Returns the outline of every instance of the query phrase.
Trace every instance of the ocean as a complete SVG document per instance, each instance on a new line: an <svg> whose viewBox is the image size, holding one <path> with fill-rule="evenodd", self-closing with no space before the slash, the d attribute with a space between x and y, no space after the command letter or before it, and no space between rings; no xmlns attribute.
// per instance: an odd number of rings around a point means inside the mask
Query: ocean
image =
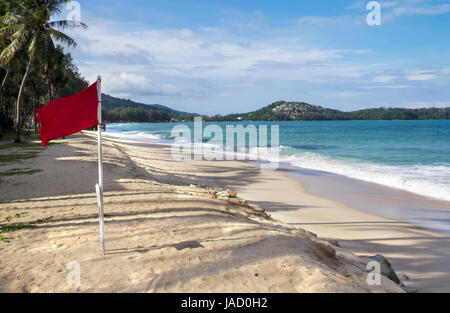
<svg viewBox="0 0 450 313"><path fill-rule="evenodd" d="M203 128L212 124L219 125L225 134L225 126L240 124L245 127L249 125L279 125L280 161L293 167L328 172L417 194L423 196L441 200L450 201L450 120L427 120L423 121L344 121L254 122L245 122L203 123ZM143 141L172 144L176 138L171 136L173 127L180 123L157 123L135 124L108 124L106 136ZM193 131L194 123L182 123ZM207 137L203 143L208 142Z"/></svg>

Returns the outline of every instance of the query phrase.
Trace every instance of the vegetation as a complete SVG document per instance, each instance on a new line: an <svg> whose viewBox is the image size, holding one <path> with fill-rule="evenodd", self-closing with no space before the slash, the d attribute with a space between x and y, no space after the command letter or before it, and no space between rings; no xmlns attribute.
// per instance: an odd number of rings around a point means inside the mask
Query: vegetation
<svg viewBox="0 0 450 313"><path fill-rule="evenodd" d="M149 109L125 108L116 108L118 109L111 110L103 109L102 114L103 120L107 122L135 122L139 123L156 122L166 122L170 121L173 115L166 111Z"/></svg>
<svg viewBox="0 0 450 313"><path fill-rule="evenodd" d="M8 233L19 231L25 229L33 229L35 228L37 224L41 224L51 220L53 216L47 218L38 220L33 222L21 223L8 224L4 225L0 225L0 241L5 242L10 242L11 238L10 238L5 237L1 234ZM20 218L28 214L29 213L23 213L21 214L17 214L14 216L10 216L5 219L5 221L9 222L14 218Z"/></svg>
<svg viewBox="0 0 450 313"><path fill-rule="evenodd" d="M0 234L5 233L17 231L24 229L31 229L35 227L34 224L35 223L18 223L14 224L11 224L3 226L0 226Z"/></svg>
<svg viewBox="0 0 450 313"><path fill-rule="evenodd" d="M15 142L21 142L21 130L26 126L36 128L35 115L35 110L56 98L70 95L79 92L88 86L87 82L82 78L73 62L70 54L65 53L61 46L55 45L58 43L76 47L75 41L60 30L79 27L86 29L86 25L65 20L54 21L50 20L60 13L60 8L69 0L10 0L0 2L0 139L2 139L4 129L15 129Z"/></svg>
<svg viewBox="0 0 450 313"><path fill-rule="evenodd" d="M137 122L141 123L154 122L168 122L172 120L184 120L194 115L184 112L180 112L165 106L154 104L149 105L135 102L128 99L121 99L106 95L102 95L103 109L102 113L103 115L103 120L107 122Z"/></svg>
<svg viewBox="0 0 450 313"><path fill-rule="evenodd" d="M27 152L23 153L13 154L0 155L0 164L3 163L15 163L20 162L24 160L31 159L37 157L38 153L39 152Z"/></svg>
<svg viewBox="0 0 450 313"><path fill-rule="evenodd" d="M291 102L279 101L256 111L242 114L218 115L210 117L203 117L205 121L319 121L348 120L418 120L441 119L450 119L450 108L431 108L417 109L385 108L369 109L350 112L346 112L312 105L302 102ZM119 99L104 95L104 104L103 117L106 122L137 122L141 123L150 122L191 121L196 114L191 114L183 112L179 112L166 107L154 105L147 105L134 102L130 100Z"/></svg>
<svg viewBox="0 0 450 313"><path fill-rule="evenodd" d="M4 144L0 145L0 150L10 149L17 148L36 150L38 150L43 151L44 149L40 143L24 142L19 142L21 143L16 143ZM48 143L47 146L60 145L67 144L67 142L51 142L53 143Z"/></svg>
<svg viewBox="0 0 450 313"><path fill-rule="evenodd" d="M5 221L9 222L13 219L15 218L19 218L27 216L30 213L26 212L22 212L24 213L16 213L15 215L6 217L5 220Z"/></svg>
<svg viewBox="0 0 450 313"><path fill-rule="evenodd" d="M239 120L246 121L321 121L344 120L414 120L437 119L450 119L450 108L433 108L415 109L385 108L369 109L350 112L345 112L312 105L302 102L288 102L280 101L274 103L259 110L253 112L242 114L232 114L224 116L207 117L205 121L235 121Z"/></svg>
<svg viewBox="0 0 450 313"><path fill-rule="evenodd" d="M25 169L14 169L4 172L0 172L0 177L5 176L25 175L32 175L40 172L43 170L31 169L27 168Z"/></svg>

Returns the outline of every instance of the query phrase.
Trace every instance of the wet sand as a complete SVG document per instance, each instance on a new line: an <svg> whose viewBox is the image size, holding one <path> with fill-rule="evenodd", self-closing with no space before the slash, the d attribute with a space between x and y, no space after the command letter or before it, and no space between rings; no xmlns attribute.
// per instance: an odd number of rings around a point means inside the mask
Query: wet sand
<svg viewBox="0 0 450 313"><path fill-rule="evenodd" d="M344 176L331 173L296 168L292 166L282 165L282 170L287 172L288 176L301 182L307 191L316 195L329 198L344 203L349 206L363 211L369 213L409 223L450 236L450 202L431 198L377 184L350 178Z"/></svg>

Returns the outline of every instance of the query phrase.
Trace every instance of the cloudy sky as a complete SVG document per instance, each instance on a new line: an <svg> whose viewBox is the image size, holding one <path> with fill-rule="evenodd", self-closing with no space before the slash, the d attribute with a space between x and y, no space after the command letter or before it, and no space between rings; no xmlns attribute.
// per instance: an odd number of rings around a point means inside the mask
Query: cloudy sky
<svg viewBox="0 0 450 313"><path fill-rule="evenodd" d="M69 32L79 43L78 48L70 50L80 71L91 83L101 74L104 81L104 93L150 104L159 103L179 110L209 114L251 111L279 100L298 101L344 110L351 110L381 106L417 108L450 106L450 1L438 0L403 0L381 1L381 26L367 25L367 1L345 0L148 0L79 0L82 21L90 27L85 31ZM66 10L63 15L72 14L75 10Z"/></svg>

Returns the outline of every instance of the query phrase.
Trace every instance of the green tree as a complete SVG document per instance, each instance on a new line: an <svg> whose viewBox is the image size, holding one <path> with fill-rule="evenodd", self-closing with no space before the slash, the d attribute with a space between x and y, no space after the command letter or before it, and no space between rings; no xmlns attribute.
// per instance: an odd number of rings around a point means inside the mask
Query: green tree
<svg viewBox="0 0 450 313"><path fill-rule="evenodd" d="M55 49L54 40L75 48L76 42L71 38L62 32L56 29L58 27L62 29L80 27L86 28L86 25L79 23L74 23L68 20L50 21L51 17L60 13L62 5L68 2L68 0L22 0L17 2L17 6L12 10L3 16L2 21L3 26L0 30L0 36L10 36L11 40L10 44L4 48L0 56L0 64L4 65L9 63L13 57L23 49L26 49L28 60L26 69L22 79L16 101L15 123L16 133L16 142L20 142L21 120L21 103L24 91L33 63L36 58L42 58L51 54Z"/></svg>

